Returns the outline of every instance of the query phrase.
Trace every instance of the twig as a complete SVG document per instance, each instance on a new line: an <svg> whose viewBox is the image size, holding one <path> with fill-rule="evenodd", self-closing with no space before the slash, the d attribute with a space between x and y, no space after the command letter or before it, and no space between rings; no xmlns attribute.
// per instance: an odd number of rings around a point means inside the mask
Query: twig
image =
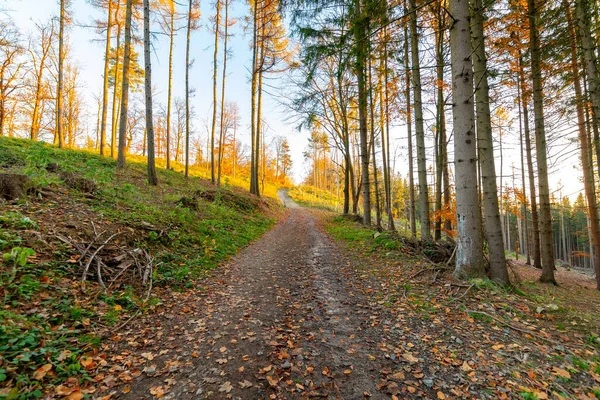
<svg viewBox="0 0 600 400"><path fill-rule="evenodd" d="M475 284L471 284L473 285L468 286L467 290L459 297L451 299L448 303L449 304L455 301L457 301L461 299L466 296L466 295L470 290L471 289L475 286Z"/></svg>
<svg viewBox="0 0 600 400"><path fill-rule="evenodd" d="M450 257L446 263L446 266L449 266L451 262L455 256L457 249L458 246L455 246L452 253Z"/></svg>
<svg viewBox="0 0 600 400"><path fill-rule="evenodd" d="M82 282L85 282L87 274L88 271L91 263L99 251L112 239L116 236L122 232L116 232L116 233L112 235L107 239L107 243L103 244L97 248L93 254L90 257L84 268L84 271L82 277Z"/></svg>
<svg viewBox="0 0 600 400"><path fill-rule="evenodd" d="M407 278L406 277L406 281L413 279L423 273L429 271L437 271L446 270L446 268L444 267L438 267L440 266L435 267L435 264L431 264L434 265L434 268L430 268L428 267L420 270Z"/></svg>

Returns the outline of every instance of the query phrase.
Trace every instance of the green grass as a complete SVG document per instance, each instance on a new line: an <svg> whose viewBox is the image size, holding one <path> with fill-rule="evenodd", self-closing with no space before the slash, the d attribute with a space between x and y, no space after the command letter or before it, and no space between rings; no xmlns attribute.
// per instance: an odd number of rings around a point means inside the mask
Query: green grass
<svg viewBox="0 0 600 400"><path fill-rule="evenodd" d="M154 259L153 286L182 290L191 287L243 247L266 232L274 224L278 206L274 200L258 200L227 184L217 190L213 200L207 201L197 193L215 189L206 181L195 176L186 179L181 172L158 169L159 187L147 185L145 164L131 159L124 171L118 171L114 160L84 151L61 149L39 142L0 137L0 172L27 174L38 194L10 205L2 205L0 212L0 386L14 388L10 398L37 398L50 385L58 384L70 376L75 376L82 382L89 378L79 362L84 350L99 345L99 339L92 328L115 325L137 312L151 310L161 299L151 298L144 303L144 290L137 285L117 285L103 294L92 282L88 287L88 298L76 290L81 272L77 264L69 260L79 253L47 233L47 227L65 210L75 210L73 234L86 236L83 231L90 221L108 223L124 231L123 240L129 248L144 248ZM45 167L51 163L59 164L61 171L74 173L95 183L97 189L92 196L69 187L59 173L48 172ZM45 363L52 363L52 372L40 380L34 378L35 370ZM198 209L185 207L179 204L181 197L195 197ZM46 190L61 195L57 205L43 196ZM97 307L98 300L104 304L104 310ZM270 216L265 213L266 208L273 208Z"/></svg>
<svg viewBox="0 0 600 400"><path fill-rule="evenodd" d="M341 216L333 218L326 226L327 231L336 239L344 241L352 244L353 248L357 248L364 252L372 253L377 252L387 252L401 250L403 245L397 234L386 232L378 232L377 230L364 227L357 223L352 218Z"/></svg>

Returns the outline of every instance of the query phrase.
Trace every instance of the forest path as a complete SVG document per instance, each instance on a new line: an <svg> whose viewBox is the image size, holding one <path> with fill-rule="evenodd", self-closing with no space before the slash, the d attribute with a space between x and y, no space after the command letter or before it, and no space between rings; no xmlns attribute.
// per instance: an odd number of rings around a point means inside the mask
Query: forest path
<svg viewBox="0 0 600 400"><path fill-rule="evenodd" d="M124 350L140 354L147 360L142 373L123 391L119 389L118 398L148 398L157 397L177 399L206 398L260 399L267 398L329 398L333 399L390 398L377 390L375 379L386 360L379 355L378 340L383 333L381 325L375 324L365 296L354 288L339 267L348 263L337 247L325 233L318 219L308 210L299 207L281 190L280 199L290 209L282 222L253 244L239 253L222 271L218 272L206 290L174 306L160 316L150 316L130 328L138 337L128 340L137 348Z"/></svg>

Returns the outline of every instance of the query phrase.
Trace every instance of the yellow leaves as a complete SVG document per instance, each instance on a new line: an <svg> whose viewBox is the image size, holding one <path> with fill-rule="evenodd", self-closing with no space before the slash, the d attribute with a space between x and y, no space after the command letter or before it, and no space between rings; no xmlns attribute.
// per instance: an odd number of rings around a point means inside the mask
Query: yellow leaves
<svg viewBox="0 0 600 400"><path fill-rule="evenodd" d="M444 393L440 391L438 391L437 394L437 398L441 400L447 399L446 398L446 397Z"/></svg>
<svg viewBox="0 0 600 400"><path fill-rule="evenodd" d="M496 344L492 346L492 350L493 349L497 351L505 348L505 345L503 344Z"/></svg>
<svg viewBox="0 0 600 400"><path fill-rule="evenodd" d="M557 367L553 367L552 375L553 374L559 376L566 379L570 379L571 378L571 374L567 371L563 369Z"/></svg>
<svg viewBox="0 0 600 400"><path fill-rule="evenodd" d="M230 381L226 381L226 382L219 386L219 392L230 393L233 388L233 386Z"/></svg>
<svg viewBox="0 0 600 400"><path fill-rule="evenodd" d="M166 390L162 387L164 386L155 386L150 388L150 393L157 398L161 398L162 397L166 394Z"/></svg>
<svg viewBox="0 0 600 400"><path fill-rule="evenodd" d="M90 370L94 368L96 365L96 364L91 357L85 357L85 356L80 359L80 363L86 370Z"/></svg>
<svg viewBox="0 0 600 400"><path fill-rule="evenodd" d="M267 375L266 378L268 382L271 387L276 387L278 383L278 379L275 377L271 375Z"/></svg>
<svg viewBox="0 0 600 400"><path fill-rule="evenodd" d="M40 367L34 372L33 377L35 380L39 380L41 381L52 368L54 366L51 364L46 364Z"/></svg>
<svg viewBox="0 0 600 400"><path fill-rule="evenodd" d="M465 372L469 372L473 371L473 368L469 365L467 361L464 361L461 367L461 370Z"/></svg>
<svg viewBox="0 0 600 400"><path fill-rule="evenodd" d="M417 357L413 356L411 353L405 352L402 357L407 361L410 363L416 363L419 361Z"/></svg>

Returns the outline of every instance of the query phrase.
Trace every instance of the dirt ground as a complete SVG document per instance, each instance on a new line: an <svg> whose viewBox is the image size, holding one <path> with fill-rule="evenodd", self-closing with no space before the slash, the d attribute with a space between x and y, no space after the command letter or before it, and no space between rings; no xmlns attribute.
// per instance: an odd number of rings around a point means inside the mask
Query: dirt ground
<svg viewBox="0 0 600 400"><path fill-rule="evenodd" d="M565 346L531 342L533 337L456 313L433 298L423 305L405 294L394 307L388 308L375 294L387 284L360 275L347 251L337 246L324 231L321 218L295 204L283 192L280 199L288 208L286 216L271 231L239 254L200 287L174 295L159 306L160 312L134 321L111 339L105 350L112 368L96 378L100 385L99 398L148 399L298 399L321 398L333 399L464 398L520 398L526 386L541 399L557 385L575 394L582 383L590 384L590 375L583 372L563 377L575 354Z"/></svg>

